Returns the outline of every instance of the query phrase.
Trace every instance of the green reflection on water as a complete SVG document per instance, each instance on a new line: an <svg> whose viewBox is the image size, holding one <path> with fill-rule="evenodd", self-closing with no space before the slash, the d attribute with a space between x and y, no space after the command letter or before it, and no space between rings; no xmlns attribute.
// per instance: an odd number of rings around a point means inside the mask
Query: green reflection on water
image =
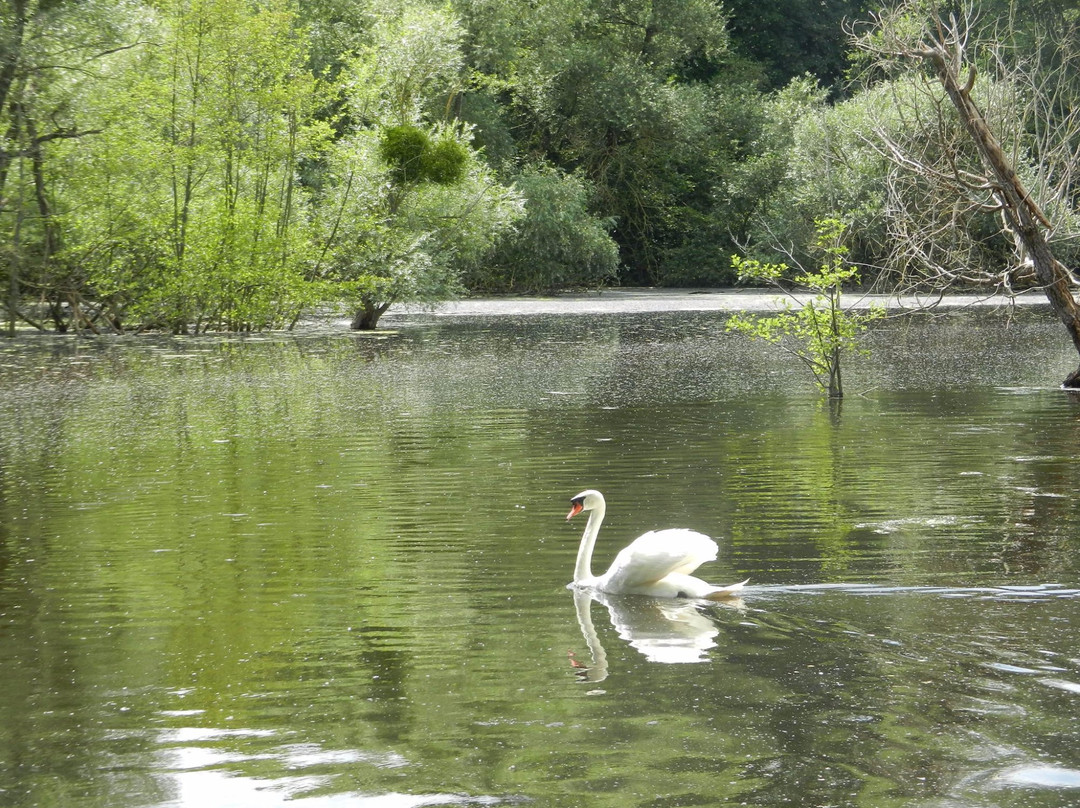
<svg viewBox="0 0 1080 808"><path fill-rule="evenodd" d="M1076 796L1076 578L1077 404L1052 386L1067 358L1052 324L944 321L878 331L875 355L848 370L849 388L870 391L830 409L782 355L726 338L715 315L428 322L372 341L351 336L144 342L24 341L4 347L0 377L0 657L0 789L10 805L272 805L303 797L302 805L540 804L587 805L1068 805ZM642 530L688 526L719 538L722 558L702 575L721 584L752 577L743 607L588 603L592 636L567 590L581 525L565 524L566 499L587 485L603 488L611 507L597 550L597 567ZM1062 585L1016 592L994 587Z"/></svg>

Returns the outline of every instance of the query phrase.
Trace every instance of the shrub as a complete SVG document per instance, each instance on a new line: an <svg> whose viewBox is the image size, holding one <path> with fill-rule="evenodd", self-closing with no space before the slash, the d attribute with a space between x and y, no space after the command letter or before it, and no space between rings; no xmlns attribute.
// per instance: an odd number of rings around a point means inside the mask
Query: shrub
<svg viewBox="0 0 1080 808"><path fill-rule="evenodd" d="M600 285L614 277L619 263L617 246L609 233L615 222L590 214L588 207L590 188L580 176L563 174L550 166L529 166L515 179L514 186L525 197L525 216L516 229L504 235L491 260L467 276L466 283L470 289L492 291L539 292L568 287Z"/></svg>

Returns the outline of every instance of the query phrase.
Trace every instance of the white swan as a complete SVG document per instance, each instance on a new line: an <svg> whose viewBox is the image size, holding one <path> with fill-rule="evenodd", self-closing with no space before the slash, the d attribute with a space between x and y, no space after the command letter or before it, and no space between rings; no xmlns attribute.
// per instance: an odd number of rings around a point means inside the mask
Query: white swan
<svg viewBox="0 0 1080 808"><path fill-rule="evenodd" d="M598 533L606 511L606 500L598 490L586 490L572 498L567 521L584 510L590 513L578 551L572 587L591 588L613 594L636 594L668 598L684 597L720 600L736 596L747 581L724 587L717 587L689 574L703 563L717 559L717 543L701 533L681 528L646 532L620 551L607 571L598 578L591 573L591 558Z"/></svg>

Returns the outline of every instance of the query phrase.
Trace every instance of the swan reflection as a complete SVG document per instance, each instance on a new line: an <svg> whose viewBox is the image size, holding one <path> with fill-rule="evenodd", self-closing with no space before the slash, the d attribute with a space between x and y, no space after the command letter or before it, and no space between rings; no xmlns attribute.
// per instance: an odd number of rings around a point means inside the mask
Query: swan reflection
<svg viewBox="0 0 1080 808"><path fill-rule="evenodd" d="M591 667L575 661L581 679L590 682L598 682L606 678L608 670L606 654L592 621L591 608L593 600L607 607L612 624L619 636L652 662L675 664L702 662L708 659L707 652L716 645L715 638L720 630L707 613L703 612L700 601L684 599L664 599L625 595L614 595L590 589L575 589L573 593L578 622L592 658ZM731 608L742 608L742 600L732 599L722 605Z"/></svg>

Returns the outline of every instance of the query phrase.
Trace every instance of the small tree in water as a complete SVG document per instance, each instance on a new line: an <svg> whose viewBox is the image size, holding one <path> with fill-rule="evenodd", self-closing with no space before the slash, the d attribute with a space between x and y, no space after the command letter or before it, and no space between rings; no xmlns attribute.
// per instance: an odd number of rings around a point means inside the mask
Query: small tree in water
<svg viewBox="0 0 1080 808"><path fill-rule="evenodd" d="M768 316L736 315L727 322L727 329L781 346L801 360L810 369L818 386L832 398L842 398L841 358L844 353L857 349L858 338L872 320L882 317L885 309L877 305L857 314L842 307L842 291L844 284L858 280L858 268L847 261L848 249L844 243L845 225L836 218L817 220L814 249L822 255L821 267L814 271L802 271L789 279L799 288L786 292L788 297L782 300L784 311ZM785 263L771 264L734 255L731 262L742 280L766 281L777 288L790 274L791 268ZM800 288L814 296L806 301L796 294Z"/></svg>

